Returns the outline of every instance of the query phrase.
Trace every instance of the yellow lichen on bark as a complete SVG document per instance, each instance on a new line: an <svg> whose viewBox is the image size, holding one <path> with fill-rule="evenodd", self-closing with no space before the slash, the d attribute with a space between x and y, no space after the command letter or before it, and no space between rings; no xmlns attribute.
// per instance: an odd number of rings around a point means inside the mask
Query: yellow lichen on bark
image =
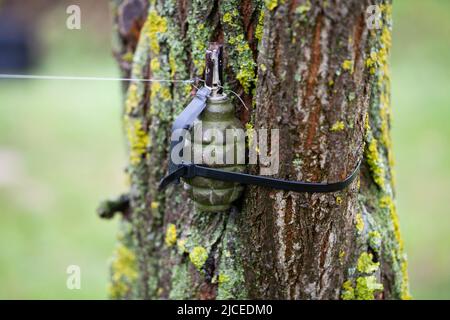
<svg viewBox="0 0 450 320"><path fill-rule="evenodd" d="M166 231L165 239L165 243L169 248L177 243L177 233L176 226L173 224L168 224Z"/></svg>
<svg viewBox="0 0 450 320"><path fill-rule="evenodd" d="M108 289L109 296L114 299L118 299L123 298L129 294L132 289L132 283L136 280L138 275L136 257L134 253L128 248L124 244L119 244L116 248L111 265L111 282Z"/></svg>
<svg viewBox="0 0 450 320"><path fill-rule="evenodd" d="M148 134L144 129L140 120L132 118L125 116L125 125L129 146L129 160L131 165L138 165L141 161L146 156L147 150L148 145L150 140Z"/></svg>
<svg viewBox="0 0 450 320"><path fill-rule="evenodd" d="M152 9L149 12L144 32L146 32L150 42L150 47L153 54L157 55L160 50L158 35L167 32L167 22L166 18L160 16L156 10Z"/></svg>

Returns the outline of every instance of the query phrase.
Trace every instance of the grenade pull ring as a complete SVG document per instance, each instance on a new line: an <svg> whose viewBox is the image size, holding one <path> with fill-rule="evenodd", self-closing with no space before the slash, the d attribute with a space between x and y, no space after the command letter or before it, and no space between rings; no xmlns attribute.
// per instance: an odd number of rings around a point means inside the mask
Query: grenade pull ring
<svg viewBox="0 0 450 320"><path fill-rule="evenodd" d="M206 51L205 82L205 86L211 90L211 96L223 95L222 83L223 85L223 45L216 43L210 43L208 50Z"/></svg>
<svg viewBox="0 0 450 320"><path fill-rule="evenodd" d="M223 89L223 45L216 43L210 43L209 48L206 52L206 57L205 80L201 80L205 83L205 87L211 90L211 97L215 97L223 95L224 90ZM248 107L239 95L235 91L228 89L228 91L235 95L236 97L242 104L247 111L249 111Z"/></svg>

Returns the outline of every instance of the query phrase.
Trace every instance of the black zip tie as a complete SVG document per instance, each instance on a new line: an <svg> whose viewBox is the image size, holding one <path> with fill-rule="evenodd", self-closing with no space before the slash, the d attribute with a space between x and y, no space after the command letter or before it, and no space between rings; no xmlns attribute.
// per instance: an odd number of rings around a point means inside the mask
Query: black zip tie
<svg viewBox="0 0 450 320"><path fill-rule="evenodd" d="M318 183L294 181L255 175L226 171L212 168L201 165L191 164L181 164L167 176L162 179L159 186L160 192L173 182L177 181L181 178L185 178L190 179L196 177L202 177L216 180L240 183L246 185L255 185L273 189L305 193L326 193L340 191L346 189L355 179L358 175L361 162L360 160L352 173L345 180L333 183Z"/></svg>

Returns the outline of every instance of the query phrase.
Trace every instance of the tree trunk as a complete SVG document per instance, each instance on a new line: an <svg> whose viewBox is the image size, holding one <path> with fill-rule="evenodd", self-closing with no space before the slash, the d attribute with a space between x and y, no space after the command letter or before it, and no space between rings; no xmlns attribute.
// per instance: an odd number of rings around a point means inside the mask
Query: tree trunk
<svg viewBox="0 0 450 320"><path fill-rule="evenodd" d="M247 128L280 129L280 169L278 177L311 182L335 182L345 179L354 169L359 160L363 159L359 178L345 191L326 194L304 194L247 186L244 196L228 213L197 213L181 186L171 186L164 192L157 192L158 181L166 174L171 122L190 100L192 87L185 83L133 82L125 87L124 124L128 147L130 192L116 201L105 202L101 210L102 215L109 216L115 211L123 211L117 248L112 261L110 294L112 298L165 299L232 299L241 298L264 299L403 299L409 298L406 260L400 235L394 200L393 159L390 136L390 86L388 60L391 41L391 1L238 0L152 0L115 0L113 8L118 33L115 50L124 74L137 78L172 79L190 79L203 73L205 49L210 41L223 42L225 49L225 83L241 96L250 110L246 110L239 101L235 101L237 116ZM381 13L380 27L370 30L366 10L375 1ZM258 175L260 168L251 168L251 172Z"/></svg>

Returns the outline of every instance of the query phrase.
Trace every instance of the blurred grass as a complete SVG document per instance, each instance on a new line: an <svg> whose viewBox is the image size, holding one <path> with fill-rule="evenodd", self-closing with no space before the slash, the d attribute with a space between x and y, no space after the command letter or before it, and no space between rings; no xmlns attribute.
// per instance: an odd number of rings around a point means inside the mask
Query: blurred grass
<svg viewBox="0 0 450 320"><path fill-rule="evenodd" d="M107 82L3 81L0 86L0 165L7 166L11 184L0 185L0 298L106 298L107 261L113 249L117 223L98 220L94 210L101 199L118 194L124 189L122 170L125 162L120 120L120 84ZM450 189L450 50L450 2L443 0L394 0L394 42L392 59L393 127L393 137L396 160L398 207L403 235L409 259L411 288L414 299L450 298L450 214L447 194ZM53 13L49 15L41 33L50 47L43 65L34 73L68 75L117 76L115 63L111 57L108 37L98 37L95 24L84 18L83 31L69 31L63 27L65 15ZM82 272L82 290L67 291L65 270L70 263L80 265Z"/></svg>
<svg viewBox="0 0 450 320"><path fill-rule="evenodd" d="M443 0L412 1L396 0L394 6L394 25L392 67L392 91L394 119L393 126L394 151L396 158L398 209L402 231L409 260L410 281L413 297L417 299L450 299L450 209L448 193L450 188L450 2Z"/></svg>
<svg viewBox="0 0 450 320"><path fill-rule="evenodd" d="M35 298L39 299L56 298L105 298L108 276L107 261L113 251L117 223L98 219L95 210L100 200L110 196L118 195L124 188L122 169L125 163L120 117L120 83L108 82L52 81L1 81L0 86L0 157L2 161L2 172L9 175L10 184L0 185L0 298ZM112 76L117 76L115 62L111 56L109 36L103 38L96 34L95 25L84 19L82 31L70 31L65 28L65 7L57 7L44 22L41 34L47 44L47 51L42 66L32 72L38 74ZM81 266L82 290L67 290L66 285L66 267L72 264Z"/></svg>

